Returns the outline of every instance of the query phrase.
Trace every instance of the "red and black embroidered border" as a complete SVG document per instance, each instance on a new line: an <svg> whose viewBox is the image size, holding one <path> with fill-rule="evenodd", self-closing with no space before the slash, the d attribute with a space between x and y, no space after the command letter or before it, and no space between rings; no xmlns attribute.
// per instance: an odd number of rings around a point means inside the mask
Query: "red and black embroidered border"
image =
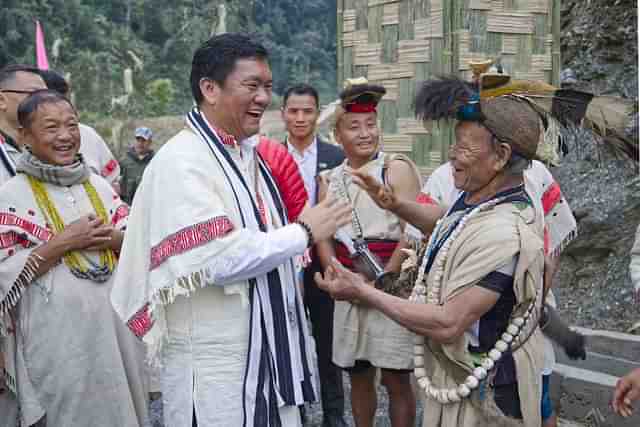
<svg viewBox="0 0 640 427"><path fill-rule="evenodd" d="M149 310L149 304L146 304L144 307L131 317L127 323L128 328L139 338L141 338L150 330L153 325L153 321L150 315Z"/></svg>
<svg viewBox="0 0 640 427"><path fill-rule="evenodd" d="M27 238L26 235L22 235L13 231L10 231L5 233L0 233L0 249L6 249L19 244L26 248L33 245Z"/></svg>
<svg viewBox="0 0 640 427"><path fill-rule="evenodd" d="M158 245L154 246L151 250L150 270L157 268L169 258L173 256L181 254L211 241L229 234L234 228L232 223L227 216L220 216L185 228L162 240Z"/></svg>
<svg viewBox="0 0 640 427"><path fill-rule="evenodd" d="M42 241L48 241L53 237L53 233L45 228L33 223L26 220L13 214L8 213L0 213L0 225L9 226L15 226L20 228Z"/></svg>
<svg viewBox="0 0 640 427"><path fill-rule="evenodd" d="M125 204L121 204L116 210L113 216L111 221L112 225L116 225L117 224L123 219L129 216L129 206Z"/></svg>
<svg viewBox="0 0 640 427"><path fill-rule="evenodd" d="M101 172L102 177L107 177L112 174L115 169L119 166L117 161L115 159L111 159L104 167Z"/></svg>
<svg viewBox="0 0 640 427"><path fill-rule="evenodd" d="M542 200L544 215L547 215L555 206L562 198L562 193L560 187L558 183L554 181L545 192L543 196L542 195Z"/></svg>

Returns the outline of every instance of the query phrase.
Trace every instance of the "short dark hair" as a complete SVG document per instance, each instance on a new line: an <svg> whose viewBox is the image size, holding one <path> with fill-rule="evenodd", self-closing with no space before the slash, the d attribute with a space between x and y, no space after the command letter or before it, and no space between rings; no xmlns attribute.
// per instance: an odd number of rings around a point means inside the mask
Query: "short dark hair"
<svg viewBox="0 0 640 427"><path fill-rule="evenodd" d="M268 53L265 47L249 35L241 33L227 33L214 36L200 46L194 54L190 78L190 82L193 96L198 106L202 103L203 97L200 87L200 79L205 78L210 79L223 86L227 77L233 70L237 60L253 58L264 60L268 59Z"/></svg>
<svg viewBox="0 0 640 427"><path fill-rule="evenodd" d="M72 103L63 95L55 90L47 89L42 89L34 92L24 99L18 106L17 113L18 121L21 127L28 128L31 126L33 120L33 116L37 111L40 106L48 104L53 104L61 102L65 102L69 104L75 112L76 110Z"/></svg>
<svg viewBox="0 0 640 427"><path fill-rule="evenodd" d="M63 75L55 71L51 70L40 70L40 74L46 84L47 88L58 92L63 95L67 96L69 90L69 86Z"/></svg>
<svg viewBox="0 0 640 427"><path fill-rule="evenodd" d="M315 99L316 107L319 108L319 96L317 90L312 86L308 84L303 83L297 84L290 87L285 91L283 99L283 107L286 106L288 98L292 95L307 95L311 96Z"/></svg>
<svg viewBox="0 0 640 427"><path fill-rule="evenodd" d="M40 75L40 70L34 66L22 64L10 64L0 69L0 88L5 83L13 80L18 72L25 72Z"/></svg>

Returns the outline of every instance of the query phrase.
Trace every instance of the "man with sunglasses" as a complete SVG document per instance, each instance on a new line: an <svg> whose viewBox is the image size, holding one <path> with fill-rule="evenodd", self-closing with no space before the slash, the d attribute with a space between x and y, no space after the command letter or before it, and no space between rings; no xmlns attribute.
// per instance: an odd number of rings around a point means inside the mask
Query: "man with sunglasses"
<svg viewBox="0 0 640 427"><path fill-rule="evenodd" d="M38 69L32 66L17 64L12 64L0 69L0 186L15 174L15 160L20 153L21 149L17 139L19 126L17 118L17 110L19 103L32 93L38 90L47 88L39 73Z"/></svg>
<svg viewBox="0 0 640 427"><path fill-rule="evenodd" d="M21 152L21 146L17 139L19 126L17 116L18 105L30 94L41 89L46 89L46 85L40 76L37 68L27 65L13 64L0 69L0 187L15 175L15 162ZM15 398L10 392L5 383L4 376L0 376L0 420L6 422L7 427L17 426L18 414L18 409ZM0 334L0 373L4 372L6 362L4 356L4 341Z"/></svg>

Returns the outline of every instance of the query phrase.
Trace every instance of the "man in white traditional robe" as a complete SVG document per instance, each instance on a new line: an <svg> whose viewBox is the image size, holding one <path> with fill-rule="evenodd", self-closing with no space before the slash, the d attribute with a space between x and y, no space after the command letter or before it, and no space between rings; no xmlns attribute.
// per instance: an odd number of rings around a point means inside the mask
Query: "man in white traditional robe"
<svg viewBox="0 0 640 427"><path fill-rule="evenodd" d="M4 380L19 405L19 426L93 426L98 427L125 426L137 427L145 425L147 410L147 375L144 368L144 347L120 321L109 303L110 290L128 212L128 208L104 179L92 173L78 152L80 140L76 111L66 98L54 91L40 90L26 98L18 108L21 140L27 148L16 162L17 175L0 188L0 335L4 337L3 348L5 355Z"/></svg>
<svg viewBox="0 0 640 427"><path fill-rule="evenodd" d="M299 405L317 399L316 377L302 303L295 280L292 258L303 253L313 241L328 237L349 220L349 209L329 201L303 211L296 224L287 224L287 214L269 169L255 152L260 120L271 99L272 78L265 48L246 35L229 33L212 37L195 52L191 72L191 87L197 106L186 117L186 127L163 146L149 164L135 196L112 299L116 311L137 335L150 345L152 361L160 362L165 424L169 426L300 426Z"/></svg>

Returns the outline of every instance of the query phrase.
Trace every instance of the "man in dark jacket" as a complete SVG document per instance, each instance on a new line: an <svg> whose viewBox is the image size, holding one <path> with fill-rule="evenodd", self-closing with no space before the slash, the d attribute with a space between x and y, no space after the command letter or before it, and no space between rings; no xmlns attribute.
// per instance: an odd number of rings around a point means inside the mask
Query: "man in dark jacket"
<svg viewBox="0 0 640 427"><path fill-rule="evenodd" d="M153 157L154 152L151 148L152 140L152 131L146 127L140 127L135 130L135 142L129 151L123 157L120 162L121 170L121 197L126 203L131 204L133 200L136 190L142 178L144 170Z"/></svg>
<svg viewBox="0 0 640 427"><path fill-rule="evenodd" d="M308 193L310 206L316 204L318 187L315 179L321 171L337 167L344 159L344 155L340 147L322 141L317 135L315 126L319 115L319 99L317 91L311 86L304 84L289 87L285 93L282 111L282 116L288 132L288 136L285 143L289 151L297 163ZM314 272L322 270L317 256L312 255L312 261L304 273L304 302L308 309L312 325L312 331L316 343L323 412L323 427L339 427L346 426L343 416L344 410L344 396L341 369L332 363L332 333L334 302L326 292L318 288L313 278Z"/></svg>

